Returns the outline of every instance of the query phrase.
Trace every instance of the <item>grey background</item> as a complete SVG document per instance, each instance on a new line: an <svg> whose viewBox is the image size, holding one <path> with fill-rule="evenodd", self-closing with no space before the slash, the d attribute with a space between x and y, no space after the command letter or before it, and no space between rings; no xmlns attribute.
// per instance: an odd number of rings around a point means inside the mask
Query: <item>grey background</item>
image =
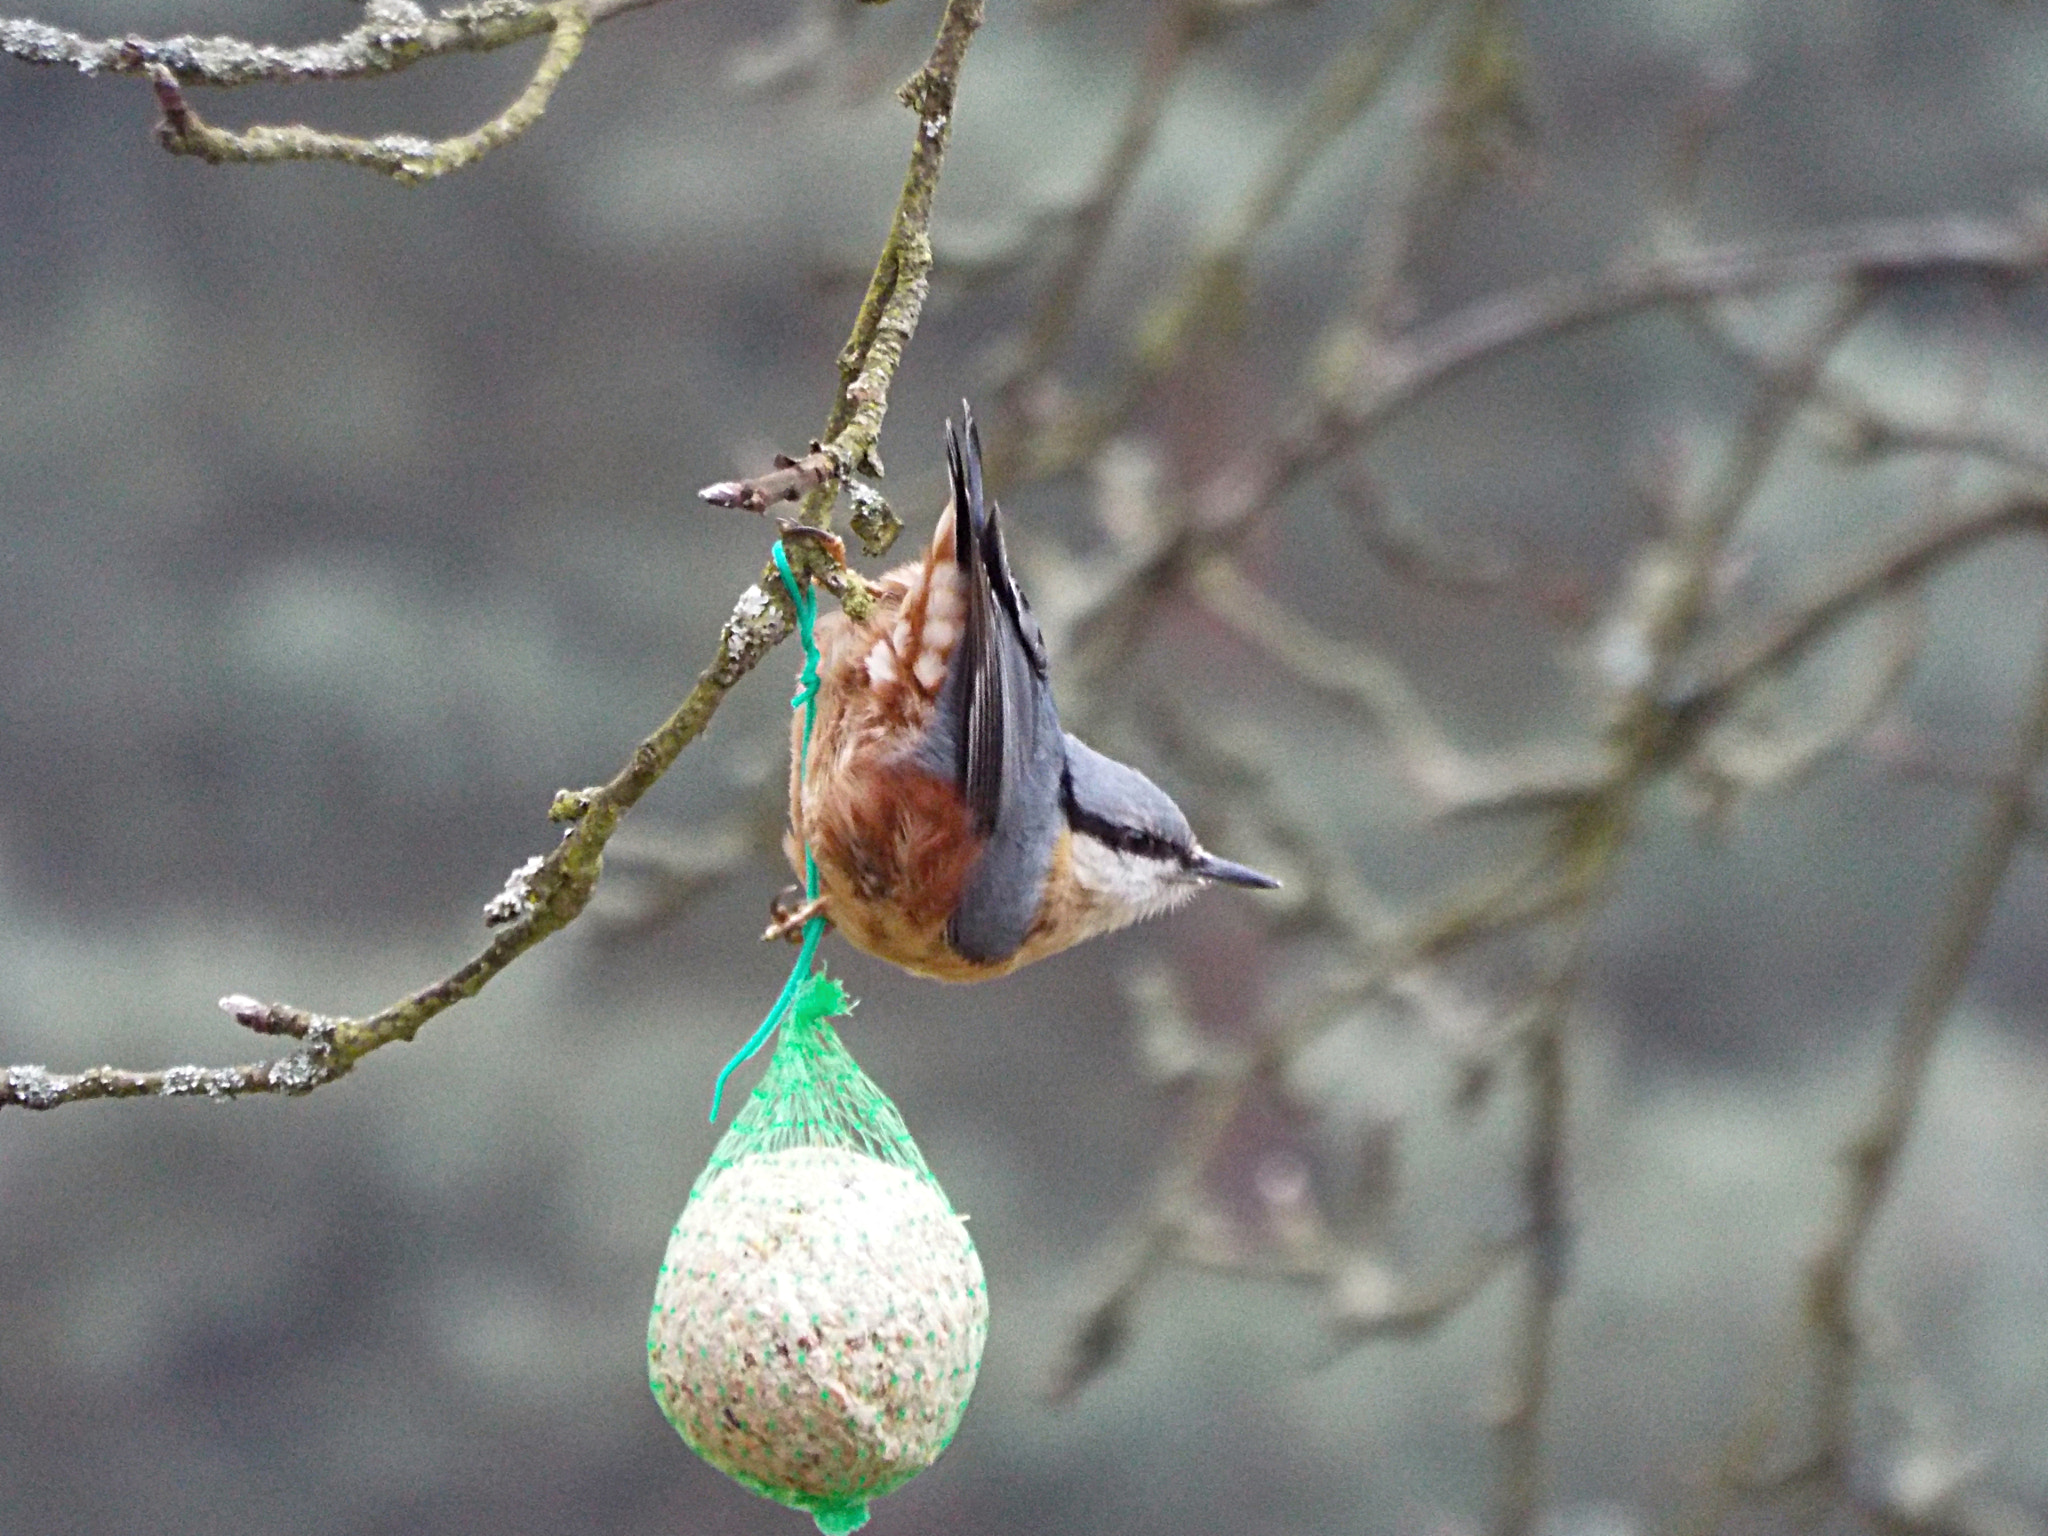
<svg viewBox="0 0 2048 1536"><path fill-rule="evenodd" d="M253 1045L212 1009L226 991L363 1013L448 970L480 942L479 906L548 836L549 795L608 775L686 689L766 544L759 522L698 507L691 494L817 432L857 292L902 174L910 121L885 90L923 57L936 8L901 0L857 18L852 61L832 90L766 97L730 88L729 59L788 20L789 6L674 3L602 28L537 130L468 173L413 191L340 167L214 169L155 150L146 86L0 66L0 1059L61 1067L244 1059ZM656 934L573 931L350 1081L299 1102L98 1105L0 1117L0 1529L10 1532L793 1531L798 1524L690 1457L647 1398L642 1328L661 1242L705 1154L707 1085L777 988L789 956L753 940L782 868L766 858ZM1231 894L971 992L917 983L835 945L832 962L864 1000L850 1043L901 1105L982 1248L997 1314L977 1401L947 1458L877 1510L876 1531L1438 1531L1484 1516L1486 1411L1506 1309L1496 1293L1436 1338L1328 1357L1312 1300L1248 1283L1174 1275L1146 1301L1127 1361L1064 1411L1035 1396L1096 1245L1146 1185L1171 1108L1142 1089L1117 979L1151 956L1178 960L1223 1017L1250 994L1251 898ZM1828 1159L1877 1071L1879 1038L1968 815L1964 799L1855 754L1706 842L1673 803L1648 828L1602 936L1579 1044L1579 1250L1551 1427L1565 1529L1674 1508L1764 1359L1833 1186ZM1865 216L2004 211L2039 190L2048 113L2048 27L2036 6L1669 3L1527 7L1541 176L1461 212L1418 284L1425 313L1512 281L1592 265L1635 236L1666 128L1703 68L1735 55L1754 71L1707 173L1709 221L1731 239ZM2039 1523L2048 1512L2048 1064L2039 855L2023 852L1952 1037L1870 1277L1897 1349L1873 1423L1953 1438ZM1673 324L1652 319L1495 368L1437 398L1374 454L1375 470L1435 524L1504 539L1599 600L1650 523L1632 479L1666 436L1713 450L1740 399L1739 381ZM1106 3L1054 20L998 0L969 60L938 223L967 240L1087 181L1123 99L1143 7ZM1102 359L1253 173L1301 83L1372 7L1337 1L1264 18L1188 73L1085 313L1083 355ZM1341 515L1310 485L1275 520L1256 569L1332 632L1392 648L1472 745L1564 734L1586 703L1567 650L1531 614L1340 582ZM1328 712L1192 621L1135 661L1146 688L1251 715L1287 757L1289 796L1394 899L1430 891L1485 847L1430 827ZM1254 325L1224 402L1161 426L1180 449L1263 425L1369 220L1399 98L1330 156L1255 269ZM1454 1119L1443 1062L1396 1019L1361 1018L1324 1065L1359 1105L1410 1117L1408 1240L1497 1220L1506 1118ZM1910 715L1967 764L1993 759L2042 628L2038 555L2001 548L1945 581ZM2047 374L2039 302L1933 290L1887 306L1847 360L1872 387L1936 403L1985 370L1993 416L2039 435ZM1032 296L1028 281L962 288L943 274L888 418L889 487L919 535L934 505L940 422ZM773 809L792 655L744 685L632 824L643 845ZM1924 490L1917 471L1845 473L1804 442L1776 475L1744 542L1758 606ZM199 97L214 118L453 133L498 110L526 53L438 62L368 86ZM291 41L343 30L346 5L73 2L41 17L97 33L228 30ZM1026 580L1099 543L1079 479L1009 498Z"/></svg>

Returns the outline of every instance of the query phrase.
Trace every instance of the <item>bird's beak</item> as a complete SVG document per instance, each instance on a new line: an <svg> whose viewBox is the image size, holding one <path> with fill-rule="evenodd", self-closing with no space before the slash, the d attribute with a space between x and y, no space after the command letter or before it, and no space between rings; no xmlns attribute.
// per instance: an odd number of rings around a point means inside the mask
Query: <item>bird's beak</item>
<svg viewBox="0 0 2048 1536"><path fill-rule="evenodd" d="M1216 856L1199 847L1189 865L1191 872L1206 879L1242 887L1269 889L1278 888L1282 882L1275 878L1240 864Z"/></svg>

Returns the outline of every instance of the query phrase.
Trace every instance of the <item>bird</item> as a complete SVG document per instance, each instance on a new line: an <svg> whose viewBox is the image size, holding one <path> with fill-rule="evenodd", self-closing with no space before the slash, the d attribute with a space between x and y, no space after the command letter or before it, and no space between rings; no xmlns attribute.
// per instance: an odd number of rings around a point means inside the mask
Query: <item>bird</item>
<svg viewBox="0 0 2048 1536"><path fill-rule="evenodd" d="M984 495L979 428L964 401L961 424L945 423L950 496L924 555L887 572L870 586L874 606L861 620L829 612L815 623L819 682L807 751L800 716L793 725L787 853L801 879L807 849L817 870L817 898L784 924L785 933L819 913L858 948L918 975L959 983L993 979L1080 942L1175 908L1209 884L1274 889L1277 879L1206 851L1175 801L1140 771L1095 750L1062 728L1051 688L1045 639L1007 560L1000 509Z"/></svg>

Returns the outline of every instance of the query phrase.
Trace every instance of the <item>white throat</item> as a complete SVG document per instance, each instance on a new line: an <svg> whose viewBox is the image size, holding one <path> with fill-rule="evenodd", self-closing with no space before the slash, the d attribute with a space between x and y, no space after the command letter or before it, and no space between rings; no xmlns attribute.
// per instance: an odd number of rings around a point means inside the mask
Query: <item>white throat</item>
<svg viewBox="0 0 2048 1536"><path fill-rule="evenodd" d="M1091 898L1086 931L1091 935L1108 932L1176 908L1191 898L1202 885L1201 879L1174 865L1156 859L1119 851L1098 839L1078 833L1070 841L1071 871L1075 881Z"/></svg>

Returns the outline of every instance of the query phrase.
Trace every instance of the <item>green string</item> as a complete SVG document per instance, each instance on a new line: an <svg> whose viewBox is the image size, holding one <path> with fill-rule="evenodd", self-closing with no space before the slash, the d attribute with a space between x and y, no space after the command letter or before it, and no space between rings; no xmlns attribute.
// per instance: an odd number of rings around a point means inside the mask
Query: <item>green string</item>
<svg viewBox="0 0 2048 1536"><path fill-rule="evenodd" d="M817 603L815 591L798 582L780 540L772 547L772 557L795 608L799 638L806 657L791 708L804 711L797 780L801 787L816 710L820 656L813 634ZM820 914L806 921L800 952L777 1000L749 1039L717 1074L708 1120L715 1125L719 1116L724 1086L731 1073L762 1050L786 1014L796 991L807 976L826 925L826 919ZM819 895L819 879L814 856L806 844L806 902L815 902Z"/></svg>

